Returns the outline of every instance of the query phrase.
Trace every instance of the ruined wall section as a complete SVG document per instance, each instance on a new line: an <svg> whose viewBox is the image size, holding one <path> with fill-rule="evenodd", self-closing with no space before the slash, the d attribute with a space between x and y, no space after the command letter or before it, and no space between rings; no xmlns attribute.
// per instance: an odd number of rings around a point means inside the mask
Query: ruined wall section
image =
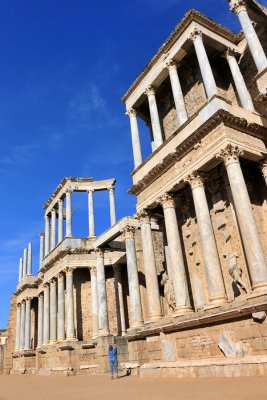
<svg viewBox="0 0 267 400"><path fill-rule="evenodd" d="M13 366L13 362L12 353L13 353L15 349L16 331L16 316L17 304L16 300L17 298L16 294L11 295L10 310L8 325L7 333L8 337L6 343L4 358L4 368L3 373L5 374L9 374Z"/></svg>

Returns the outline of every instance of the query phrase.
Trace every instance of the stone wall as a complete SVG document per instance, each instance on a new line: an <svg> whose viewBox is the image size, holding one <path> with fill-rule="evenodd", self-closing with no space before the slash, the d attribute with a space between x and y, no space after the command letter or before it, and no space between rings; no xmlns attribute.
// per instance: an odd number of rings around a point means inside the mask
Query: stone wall
<svg viewBox="0 0 267 400"><path fill-rule="evenodd" d="M8 332L8 338L7 338L5 351L4 358L4 374L9 374L10 372L13 367L13 362L12 353L13 353L15 349L16 331L16 308L17 310L16 299L17 297L14 293L11 297L10 307L10 311L8 325L7 334Z"/></svg>

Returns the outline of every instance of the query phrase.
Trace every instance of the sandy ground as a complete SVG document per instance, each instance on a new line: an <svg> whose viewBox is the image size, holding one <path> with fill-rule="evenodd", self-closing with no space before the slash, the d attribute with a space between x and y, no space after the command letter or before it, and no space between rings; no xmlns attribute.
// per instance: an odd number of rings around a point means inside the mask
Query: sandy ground
<svg viewBox="0 0 267 400"><path fill-rule="evenodd" d="M214 400L267 400L267 378L262 377L256 378L224 378L202 379L157 379L141 378L133 376L112 380L107 376L89 376L67 377L56 376L50 377L27 376L0 376L0 400L86 400L90 399L103 400L144 400Z"/></svg>

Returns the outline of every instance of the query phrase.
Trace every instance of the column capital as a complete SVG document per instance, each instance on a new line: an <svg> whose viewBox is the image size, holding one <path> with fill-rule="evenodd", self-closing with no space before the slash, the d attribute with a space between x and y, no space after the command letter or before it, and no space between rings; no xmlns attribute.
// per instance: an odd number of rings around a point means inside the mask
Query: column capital
<svg viewBox="0 0 267 400"><path fill-rule="evenodd" d="M46 215L45 213L44 219L45 221L49 221L50 217L49 218L49 213L47 213Z"/></svg>
<svg viewBox="0 0 267 400"><path fill-rule="evenodd" d="M40 233L39 236L40 238L45 236L45 234L44 233Z"/></svg>
<svg viewBox="0 0 267 400"><path fill-rule="evenodd" d="M171 59L167 61L165 65L166 68L170 70L177 70L178 66L178 65L175 60Z"/></svg>
<svg viewBox="0 0 267 400"><path fill-rule="evenodd" d="M73 272L74 268L72 267L67 267L64 269L64 273L67 275L73 274Z"/></svg>
<svg viewBox="0 0 267 400"><path fill-rule="evenodd" d="M198 187L204 187L204 183L206 179L206 175L204 173L197 171L193 171L186 179L185 177L185 182L189 183L192 189L194 189Z"/></svg>
<svg viewBox="0 0 267 400"><path fill-rule="evenodd" d="M228 47L226 51L224 53L224 58L227 60L229 60L230 57L234 57L235 58L238 54L238 52L234 49L230 47Z"/></svg>
<svg viewBox="0 0 267 400"><path fill-rule="evenodd" d="M144 209L145 210L142 210L136 214L137 219L139 220L140 224L150 224L151 216L149 211Z"/></svg>
<svg viewBox="0 0 267 400"><path fill-rule="evenodd" d="M99 248L95 249L96 258L97 257L104 257L104 250L100 248Z"/></svg>
<svg viewBox="0 0 267 400"><path fill-rule="evenodd" d="M263 176L265 179L267 176L267 159L265 159L261 161L259 165Z"/></svg>
<svg viewBox="0 0 267 400"><path fill-rule="evenodd" d="M27 302L25 303L30 303L32 299L32 297L26 297L25 301Z"/></svg>
<svg viewBox="0 0 267 400"><path fill-rule="evenodd" d="M62 206L63 208L63 201L64 200L60 199L58 201L58 206L61 207Z"/></svg>
<svg viewBox="0 0 267 400"><path fill-rule="evenodd" d="M227 166L232 163L239 163L239 157L243 155L243 151L237 146L234 146L230 144L225 147L225 148L220 150L220 151L217 155L216 153L216 158L218 158L222 159L225 165L226 166Z"/></svg>
<svg viewBox="0 0 267 400"><path fill-rule="evenodd" d="M96 266L91 267L89 268L91 276L92 275L96 275L97 271L97 270Z"/></svg>
<svg viewBox="0 0 267 400"><path fill-rule="evenodd" d="M55 277L53 278L49 281L51 287L54 286L56 286L57 282L56 278Z"/></svg>
<svg viewBox="0 0 267 400"><path fill-rule="evenodd" d="M56 214L56 209L52 208L51 210L51 214Z"/></svg>
<svg viewBox="0 0 267 400"><path fill-rule="evenodd" d="M64 275L64 271L62 271L57 274L57 279L59 280L64 279L65 273Z"/></svg>
<svg viewBox="0 0 267 400"><path fill-rule="evenodd" d="M21 303L17 303L17 307L20 308L21 307Z"/></svg>
<svg viewBox="0 0 267 400"><path fill-rule="evenodd" d="M111 186L106 188L108 189L110 193L113 193L115 188L113 187L115 186Z"/></svg>
<svg viewBox="0 0 267 400"><path fill-rule="evenodd" d="M155 90L153 86L148 86L145 90L144 94L146 94L148 96L152 95L155 96Z"/></svg>
<svg viewBox="0 0 267 400"><path fill-rule="evenodd" d="M96 190L94 188L90 188L86 190L88 191L87 192L88 194L93 192Z"/></svg>
<svg viewBox="0 0 267 400"><path fill-rule="evenodd" d="M44 290L45 292L45 290L49 290L50 286L48 282L46 282L43 286Z"/></svg>
<svg viewBox="0 0 267 400"><path fill-rule="evenodd" d="M137 115L137 113L135 109L134 108L130 108L129 110L128 108L125 114L129 117L136 117Z"/></svg>
<svg viewBox="0 0 267 400"><path fill-rule="evenodd" d="M68 189L67 187L65 191L66 195L68 194L71 194L73 191L74 190L70 187L68 187Z"/></svg>
<svg viewBox="0 0 267 400"><path fill-rule="evenodd" d="M246 11L247 10L245 1L243 0L231 0L230 5L230 10L233 12L237 15L242 11Z"/></svg>
<svg viewBox="0 0 267 400"><path fill-rule="evenodd" d="M43 292L41 292L38 294L38 298L42 298L44 296Z"/></svg>
<svg viewBox="0 0 267 400"><path fill-rule="evenodd" d="M134 238L136 228L135 227L130 225L126 225L125 228L124 226L121 232L123 234L124 238L124 239L133 238Z"/></svg>
<svg viewBox="0 0 267 400"><path fill-rule="evenodd" d="M195 27L193 31L190 33L189 40L194 41L199 38L202 40L203 33L199 28Z"/></svg>
<svg viewBox="0 0 267 400"><path fill-rule="evenodd" d="M158 203L162 205L163 209L170 208L175 208L175 200L173 196L174 195L168 194L170 193L166 193L161 197L159 198Z"/></svg>

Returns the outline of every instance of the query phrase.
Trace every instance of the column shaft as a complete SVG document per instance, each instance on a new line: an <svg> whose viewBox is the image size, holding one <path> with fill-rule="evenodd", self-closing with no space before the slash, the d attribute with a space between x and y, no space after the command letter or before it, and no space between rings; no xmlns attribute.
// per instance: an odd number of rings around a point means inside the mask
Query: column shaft
<svg viewBox="0 0 267 400"><path fill-rule="evenodd" d="M66 340L75 340L74 316L74 309L73 288L73 270L71 269L67 269L66 272Z"/></svg>
<svg viewBox="0 0 267 400"><path fill-rule="evenodd" d="M49 336L50 331L49 327L50 315L49 308L50 310L50 302L49 287L50 286L46 285L44 287L44 309L43 332L43 344L46 345L49 343L50 335Z"/></svg>
<svg viewBox="0 0 267 400"><path fill-rule="evenodd" d="M70 190L66 192L66 237L72 237L72 214L71 197L71 192Z"/></svg>
<svg viewBox="0 0 267 400"><path fill-rule="evenodd" d="M97 268L93 267L90 269L91 281L91 308L92 328L92 339L95 339L98 335L99 314L98 313L98 299L97 284L97 280L96 269Z"/></svg>
<svg viewBox="0 0 267 400"><path fill-rule="evenodd" d="M45 218L45 256L47 256L49 254L50 250L50 219L48 215L46 215Z"/></svg>
<svg viewBox="0 0 267 400"><path fill-rule="evenodd" d="M25 345L25 312L26 306L25 301L22 301L21 306L21 313L20 330L20 350L24 349Z"/></svg>
<svg viewBox="0 0 267 400"><path fill-rule="evenodd" d="M42 267L42 261L44 257L44 234L42 233L40 233L40 246L39 261L39 271Z"/></svg>
<svg viewBox="0 0 267 400"><path fill-rule="evenodd" d="M168 63L168 67L171 84L176 110L176 111L180 125L187 121L188 118L183 95L179 78L177 70L177 66L175 62L172 60Z"/></svg>
<svg viewBox="0 0 267 400"><path fill-rule="evenodd" d="M23 278L23 260L24 259L20 258L19 265L19 281L20 283Z"/></svg>
<svg viewBox="0 0 267 400"><path fill-rule="evenodd" d="M27 249L24 249L23 260L23 279L27 274Z"/></svg>
<svg viewBox="0 0 267 400"><path fill-rule="evenodd" d="M64 232L63 225L63 200L60 199L58 202L58 243L60 243L63 239Z"/></svg>
<svg viewBox="0 0 267 400"><path fill-rule="evenodd" d="M154 89L152 87L148 87L145 93L147 95L150 113L152 129L156 148L160 146L163 142L163 138L162 133L159 116L158 111Z"/></svg>
<svg viewBox="0 0 267 400"><path fill-rule="evenodd" d="M51 243L50 250L52 251L56 246L56 210L54 209L52 209L51 214Z"/></svg>
<svg viewBox="0 0 267 400"><path fill-rule="evenodd" d="M20 342L21 322L21 305L19 304L17 304L16 322L16 336L15 351L18 351L20 348Z"/></svg>
<svg viewBox="0 0 267 400"><path fill-rule="evenodd" d="M139 132L137 120L136 111L133 109L129 109L126 114L129 116L130 120L131 133L132 143L134 162L134 167L137 168L142 162L142 156L141 149Z"/></svg>
<svg viewBox="0 0 267 400"><path fill-rule="evenodd" d="M43 293L40 293L38 297L38 332L37 339L38 337L37 343L37 347L41 347L43 342L43 331L44 313L44 300Z"/></svg>
<svg viewBox="0 0 267 400"><path fill-rule="evenodd" d="M58 277L58 326L57 339L62 342L65 338L65 301L64 282L64 276L65 275L61 274Z"/></svg>
<svg viewBox="0 0 267 400"><path fill-rule="evenodd" d="M89 231L89 237L95 237L95 230L94 211L94 192L93 190L89 190L88 193L88 213Z"/></svg>
<svg viewBox="0 0 267 400"><path fill-rule="evenodd" d="M114 192L114 188L110 188L109 190L109 194L110 210L110 214L111 226L115 224L116 222L116 214L115 201Z"/></svg>
<svg viewBox="0 0 267 400"><path fill-rule="evenodd" d="M31 347L31 299L27 298L29 299L26 299L26 304L25 323L25 347L24 345L25 350L29 350Z"/></svg>
<svg viewBox="0 0 267 400"><path fill-rule="evenodd" d="M109 333L108 309L107 304L106 283L105 280L104 257L104 256L103 252L99 251L95 254L97 254L96 262L97 270L97 282L98 304L99 327L99 335L108 335Z"/></svg>
<svg viewBox="0 0 267 400"><path fill-rule="evenodd" d="M123 293L121 275L121 270L119 265L115 265L113 266L114 274L114 284L115 288L116 304L117 317L118 335L122 335L123 337L126 333L125 314L124 306Z"/></svg>
<svg viewBox="0 0 267 400"><path fill-rule="evenodd" d="M53 280L50 283L50 343L56 342L57 340L57 287L56 282L57 281Z"/></svg>
<svg viewBox="0 0 267 400"><path fill-rule="evenodd" d="M27 275L31 275L32 273L32 244L30 243L28 244L27 261Z"/></svg>

